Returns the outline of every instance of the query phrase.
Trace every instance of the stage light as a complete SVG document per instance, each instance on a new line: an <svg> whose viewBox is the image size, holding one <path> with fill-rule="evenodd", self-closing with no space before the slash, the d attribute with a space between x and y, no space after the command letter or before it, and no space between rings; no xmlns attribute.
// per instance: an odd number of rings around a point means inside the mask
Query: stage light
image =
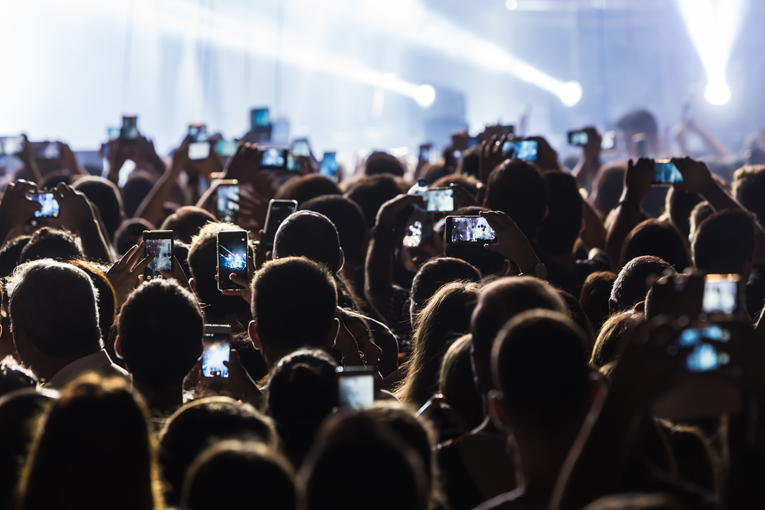
<svg viewBox="0 0 765 510"><path fill-rule="evenodd" d="M518 6L518 4L517 0L507 0L505 4L506 8L509 10L516 10Z"/></svg>
<svg viewBox="0 0 765 510"><path fill-rule="evenodd" d="M581 99L583 92L581 84L575 81L565 83L560 87L559 96L564 105L570 107L576 105Z"/></svg>
<svg viewBox="0 0 765 510"><path fill-rule="evenodd" d="M436 93L433 87L429 85L421 85L417 90L414 99L421 107L426 108L430 107L433 103L436 97Z"/></svg>
<svg viewBox="0 0 765 510"><path fill-rule="evenodd" d="M729 87L725 81L721 80L716 82L710 82L705 91L705 98L711 105L722 105L726 103L730 100L731 94Z"/></svg>

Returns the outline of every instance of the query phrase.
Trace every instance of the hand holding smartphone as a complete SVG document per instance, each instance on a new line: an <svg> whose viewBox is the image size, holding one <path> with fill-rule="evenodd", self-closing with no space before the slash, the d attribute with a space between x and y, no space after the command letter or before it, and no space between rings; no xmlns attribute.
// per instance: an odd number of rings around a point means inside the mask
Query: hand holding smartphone
<svg viewBox="0 0 765 510"><path fill-rule="evenodd" d="M232 333L232 329L230 325L225 325L205 324L203 336L202 377L204 380L211 381L229 378L229 369L224 363L230 362L230 353Z"/></svg>
<svg viewBox="0 0 765 510"><path fill-rule="evenodd" d="M155 257L146 267L144 271L144 280L149 281L156 279L163 279L162 272L172 273L174 270L174 238L173 231L168 230L143 231L143 237L145 245L145 256L155 255Z"/></svg>
<svg viewBox="0 0 765 510"><path fill-rule="evenodd" d="M248 264L247 259L248 233L244 230L220 231L217 236L218 270L218 290L236 290L244 288L232 281L231 276L235 275L243 280L247 280L248 275L247 272Z"/></svg>

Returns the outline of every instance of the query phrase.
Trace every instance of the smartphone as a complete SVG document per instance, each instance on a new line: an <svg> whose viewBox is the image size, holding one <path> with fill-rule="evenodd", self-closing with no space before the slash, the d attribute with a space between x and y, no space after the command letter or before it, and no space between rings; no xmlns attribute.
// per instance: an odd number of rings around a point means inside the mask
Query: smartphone
<svg viewBox="0 0 765 510"><path fill-rule="evenodd" d="M246 230L233 230L229 231L222 231L217 234L218 272L218 290L234 290L243 288L231 280L232 273L245 281L247 278L247 256L248 234Z"/></svg>
<svg viewBox="0 0 765 510"><path fill-rule="evenodd" d="M14 136L10 137L0 137L0 155L14 155L18 154L22 152L24 148L24 136Z"/></svg>
<svg viewBox="0 0 765 510"><path fill-rule="evenodd" d="M137 115L123 115L122 121L121 136L123 141L132 142L136 141L138 139L137 120Z"/></svg>
<svg viewBox="0 0 765 510"><path fill-rule="evenodd" d="M288 161L289 152L287 149L275 148L265 148L261 162L261 168L280 170L286 170Z"/></svg>
<svg viewBox="0 0 765 510"><path fill-rule="evenodd" d="M740 279L739 275L735 274L712 274L706 276L705 281L702 310L704 314L717 313L731 314L739 311L739 306L741 302Z"/></svg>
<svg viewBox="0 0 765 510"><path fill-rule="evenodd" d="M298 203L294 200L272 200L269 203L269 208L267 214L265 226L265 237L266 249L270 250L273 246L275 235L279 227L284 220L297 210Z"/></svg>
<svg viewBox="0 0 765 510"><path fill-rule="evenodd" d="M143 232L143 239L145 243L145 257L154 254L155 258L147 265L144 271L144 281L163 278L161 272L173 272L174 268L174 261L173 257L174 249L174 236L172 230L148 230Z"/></svg>
<svg viewBox="0 0 765 510"><path fill-rule="evenodd" d="M370 408L374 403L374 371L368 367L357 367L339 367L335 370L338 376L339 392L339 408L359 410Z"/></svg>
<svg viewBox="0 0 765 510"><path fill-rule="evenodd" d="M438 188L434 189L431 189L420 194L422 197L426 205L426 210L429 212L450 212L454 211L454 205L453 190L449 188Z"/></svg>
<svg viewBox="0 0 765 510"><path fill-rule="evenodd" d="M676 349L692 349L685 361L685 369L691 372L708 372L718 370L728 365L731 361L730 354L724 350L723 346L731 340L731 335L730 331L718 325L714 324L702 327L691 327L683 330L675 343Z"/></svg>
<svg viewBox="0 0 765 510"><path fill-rule="evenodd" d="M286 167L287 171L294 172L300 172L304 165L304 162L309 158L302 156L296 156L288 152L287 157L287 162Z"/></svg>
<svg viewBox="0 0 765 510"><path fill-rule="evenodd" d="M470 137L468 140L467 144L467 148L471 148L480 144L481 142L479 138L477 137Z"/></svg>
<svg viewBox="0 0 765 510"><path fill-rule="evenodd" d="M501 126L500 130L500 134L503 135L513 135L514 133L514 126L512 125L504 125L506 126Z"/></svg>
<svg viewBox="0 0 765 510"><path fill-rule="evenodd" d="M404 230L404 236L402 242L403 246L411 249L432 243L433 232L431 215L424 209L416 205L412 205L412 211L407 220Z"/></svg>
<svg viewBox="0 0 765 510"><path fill-rule="evenodd" d="M589 137L587 132L583 130L568 131L568 144L575 146L584 146L588 143Z"/></svg>
<svg viewBox="0 0 765 510"><path fill-rule="evenodd" d="M31 145L34 156L37 159L44 159L49 160L60 159L62 154L61 148L59 142L32 142Z"/></svg>
<svg viewBox="0 0 765 510"><path fill-rule="evenodd" d="M336 181L338 177L337 173L339 168L336 158L336 152L325 152L320 166L320 174L324 175Z"/></svg>
<svg viewBox="0 0 765 510"><path fill-rule="evenodd" d="M203 379L212 379L229 378L229 372L228 368L224 363L230 361L230 350L232 334L232 330L231 325L204 324L203 336L202 375Z"/></svg>
<svg viewBox="0 0 765 510"><path fill-rule="evenodd" d="M485 218L478 216L467 216L447 216L446 221L446 240L447 244L476 244L497 243L496 232L489 225Z"/></svg>
<svg viewBox="0 0 765 510"><path fill-rule="evenodd" d="M616 149L616 131L607 131L601 134L601 151L608 152L614 152Z"/></svg>
<svg viewBox="0 0 765 510"><path fill-rule="evenodd" d="M120 128L110 127L108 127L106 131L107 132L107 136L109 140L113 140L118 138L120 136L121 130Z"/></svg>
<svg viewBox="0 0 765 510"><path fill-rule="evenodd" d="M202 123L198 123L194 124L190 124L188 128L188 135L192 143L204 142L208 141L207 129L206 124Z"/></svg>
<svg viewBox="0 0 765 510"><path fill-rule="evenodd" d="M522 140L520 141L506 141L502 149L503 155L509 154L510 150L514 150L513 157L534 163L537 159L538 145L537 141L527 140Z"/></svg>
<svg viewBox="0 0 765 510"><path fill-rule="evenodd" d="M217 154L222 157L230 157L234 155L236 151L238 146L237 141L233 140L218 140L215 145L214 149Z"/></svg>
<svg viewBox="0 0 765 510"><path fill-rule="evenodd" d="M666 185L678 183L683 181L683 177L675 165L669 160L656 160L655 165L654 176L651 184L658 185Z"/></svg>
<svg viewBox="0 0 765 510"><path fill-rule="evenodd" d="M54 218L59 216L59 205L53 193L49 192L38 192L36 193L28 193L27 197L36 201L43 207L38 211L34 211L34 218Z"/></svg>
<svg viewBox="0 0 765 510"><path fill-rule="evenodd" d="M270 115L269 108L254 108L250 110L251 129L269 127L271 126Z"/></svg>
<svg viewBox="0 0 765 510"><path fill-rule="evenodd" d="M219 181L216 191L217 201L216 199L218 218L222 221L231 223L235 222L237 213L239 210L239 189L238 180L223 180Z"/></svg>
<svg viewBox="0 0 765 510"><path fill-rule="evenodd" d="M422 161L430 162L431 158L432 144L428 143L429 144L423 144L419 146L419 150L418 159Z"/></svg>
<svg viewBox="0 0 765 510"><path fill-rule="evenodd" d="M292 154L296 156L309 157L311 154L311 150L309 142L307 138L298 138L293 141L291 150Z"/></svg>

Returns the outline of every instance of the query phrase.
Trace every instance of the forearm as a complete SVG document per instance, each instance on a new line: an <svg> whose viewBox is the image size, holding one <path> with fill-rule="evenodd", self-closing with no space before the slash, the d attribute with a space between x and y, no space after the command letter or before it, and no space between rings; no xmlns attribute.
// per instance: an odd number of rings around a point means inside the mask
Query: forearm
<svg viewBox="0 0 765 510"><path fill-rule="evenodd" d="M624 241L634 227L637 226L641 219L640 202L635 198L627 198L623 196L622 204L618 206L615 219L607 235L606 244L606 249L613 272L618 272L621 268L621 252Z"/></svg>
<svg viewBox="0 0 765 510"><path fill-rule="evenodd" d="M104 236L96 220L91 220L78 229L78 234L81 240L83 252L90 260L113 263L111 252Z"/></svg>
<svg viewBox="0 0 765 510"><path fill-rule="evenodd" d="M155 227L162 218L163 206L171 191L181 169L179 164L173 164L171 168L163 174L146 197L139 206L134 217L145 219Z"/></svg>
<svg viewBox="0 0 765 510"><path fill-rule="evenodd" d="M395 249L392 240L392 228L387 233L387 237L380 235L374 236L370 241L365 266L365 295L370 304L375 308L380 316L385 317L385 313L392 294L392 274Z"/></svg>
<svg viewBox="0 0 765 510"><path fill-rule="evenodd" d="M589 190L591 186L592 181L597 173L601 165L600 158L590 159L583 155L579 160L571 173L577 180L580 186Z"/></svg>
<svg viewBox="0 0 765 510"><path fill-rule="evenodd" d="M594 248L605 250L606 246L607 232L600 218L588 201L583 200L583 218L585 223L584 228L580 235L583 242L590 250Z"/></svg>
<svg viewBox="0 0 765 510"><path fill-rule="evenodd" d="M707 146L717 158L723 158L728 157L732 155L731 151L723 144L713 136L704 128L696 123L693 128L699 135Z"/></svg>

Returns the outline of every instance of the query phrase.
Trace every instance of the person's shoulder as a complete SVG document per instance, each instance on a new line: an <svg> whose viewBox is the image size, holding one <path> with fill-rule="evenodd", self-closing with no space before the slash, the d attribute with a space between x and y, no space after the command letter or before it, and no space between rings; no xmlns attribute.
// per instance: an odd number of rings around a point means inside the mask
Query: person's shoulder
<svg viewBox="0 0 765 510"><path fill-rule="evenodd" d="M513 491L501 494L489 500L488 500L472 510L535 510L537 509L529 504L528 498L526 498L522 489L518 488Z"/></svg>

